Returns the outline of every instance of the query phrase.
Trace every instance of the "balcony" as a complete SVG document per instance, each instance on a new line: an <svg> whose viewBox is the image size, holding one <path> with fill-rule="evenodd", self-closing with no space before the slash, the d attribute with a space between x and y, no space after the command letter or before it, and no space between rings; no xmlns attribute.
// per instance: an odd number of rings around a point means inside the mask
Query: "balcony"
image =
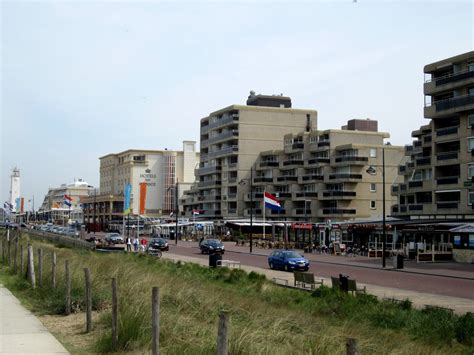
<svg viewBox="0 0 474 355"><path fill-rule="evenodd" d="M305 191L301 192L296 192L295 194L295 198L317 198L318 196L318 192L316 191Z"/></svg>
<svg viewBox="0 0 474 355"><path fill-rule="evenodd" d="M423 145L427 145L431 144L432 140L432 136L430 135L426 136L424 136L423 139Z"/></svg>
<svg viewBox="0 0 474 355"><path fill-rule="evenodd" d="M302 159L288 159L290 160L283 161L283 166L286 167L299 166L303 166L304 164L304 160Z"/></svg>
<svg viewBox="0 0 474 355"><path fill-rule="evenodd" d="M292 149L295 150L304 149L304 142L294 142L291 146Z"/></svg>
<svg viewBox="0 0 474 355"><path fill-rule="evenodd" d="M217 165L215 166L210 166L197 169L198 175L207 175L217 173L221 171L221 166Z"/></svg>
<svg viewBox="0 0 474 355"><path fill-rule="evenodd" d="M459 178L458 176L453 176L451 177L441 177L436 179L437 185L443 185L454 184L458 184Z"/></svg>
<svg viewBox="0 0 474 355"><path fill-rule="evenodd" d="M298 178L297 176L281 176L277 177L277 182L297 182Z"/></svg>
<svg viewBox="0 0 474 355"><path fill-rule="evenodd" d="M304 216L305 215L309 215L310 217L311 213L311 209L298 208L294 210L295 215L300 215Z"/></svg>
<svg viewBox="0 0 474 355"><path fill-rule="evenodd" d="M333 190L332 190L328 190L323 192L323 198L335 198L340 197L345 198L343 197L348 197L351 199L356 196L356 192L354 191Z"/></svg>
<svg viewBox="0 0 474 355"><path fill-rule="evenodd" d="M223 126L228 124L233 123L237 124L239 121L239 115L237 114L226 114L228 115L223 115L223 117L215 122L209 123L209 129L211 129ZM201 131L202 133L202 128Z"/></svg>
<svg viewBox="0 0 474 355"><path fill-rule="evenodd" d="M436 158L438 162L448 160L454 159L457 160L458 158L458 152L456 151L454 152L444 152L436 154Z"/></svg>
<svg viewBox="0 0 474 355"><path fill-rule="evenodd" d="M352 209L334 208L323 208L322 211L323 211L323 215L352 215L356 214L356 209Z"/></svg>
<svg viewBox="0 0 474 355"><path fill-rule="evenodd" d="M198 182L198 187L201 188L216 186L220 186L221 184L221 180L209 180L207 181L202 181Z"/></svg>
<svg viewBox="0 0 474 355"><path fill-rule="evenodd" d="M219 210L202 210L199 216L200 217L216 217L221 216L221 211Z"/></svg>
<svg viewBox="0 0 474 355"><path fill-rule="evenodd" d="M459 205L459 201L451 201L447 202L437 202L436 205L438 210L449 209L458 209Z"/></svg>
<svg viewBox="0 0 474 355"><path fill-rule="evenodd" d="M200 195L202 196L198 196L198 201L201 202L206 202L221 201L221 195Z"/></svg>
<svg viewBox="0 0 474 355"><path fill-rule="evenodd" d="M423 188L423 182L422 180L418 180L416 181L409 181L408 184L408 188L411 189L419 188Z"/></svg>
<svg viewBox="0 0 474 355"><path fill-rule="evenodd" d="M262 215L262 209L258 209L254 208L251 212L251 209L249 208L244 210L244 214L247 216L250 216L251 214L255 216L256 215Z"/></svg>
<svg viewBox="0 0 474 355"><path fill-rule="evenodd" d="M209 126L207 123L206 125L202 125L200 128L200 133L202 134L206 134L209 130Z"/></svg>
<svg viewBox="0 0 474 355"><path fill-rule="evenodd" d="M416 159L416 165L419 166L423 166L430 165L431 163L431 158L429 157L423 157L425 158L420 158Z"/></svg>
<svg viewBox="0 0 474 355"><path fill-rule="evenodd" d="M275 192L275 196L280 199L283 198L290 198L292 197L292 193L290 192Z"/></svg>
<svg viewBox="0 0 474 355"><path fill-rule="evenodd" d="M437 101L425 107L424 112L425 117L431 117L429 118L448 116L455 113L467 110L474 108L474 95L462 95L464 96L459 96L448 99Z"/></svg>
<svg viewBox="0 0 474 355"><path fill-rule="evenodd" d="M253 181L255 184L262 183L272 183L273 181L273 177L258 176L260 177L254 177Z"/></svg>
<svg viewBox="0 0 474 355"><path fill-rule="evenodd" d="M237 209L235 208L232 208L228 209L228 214L231 215L236 215L237 213Z"/></svg>
<svg viewBox="0 0 474 355"><path fill-rule="evenodd" d="M302 181L306 182L315 181L323 181L324 179L324 175L320 174L310 174L306 175L303 175L302 177Z"/></svg>
<svg viewBox="0 0 474 355"><path fill-rule="evenodd" d="M329 147L330 145L330 141L328 140L322 140L324 141L319 141L317 145L319 147Z"/></svg>
<svg viewBox="0 0 474 355"><path fill-rule="evenodd" d="M286 214L286 210L284 209L280 209L282 210L271 210L271 215L284 215Z"/></svg>
<svg viewBox="0 0 474 355"><path fill-rule="evenodd" d="M247 193L245 196L245 201L258 200L262 200L263 198L263 193L261 192L254 192L252 195L252 197L250 193Z"/></svg>
<svg viewBox="0 0 474 355"><path fill-rule="evenodd" d="M259 167L263 168L266 167L279 167L279 162L277 161L263 161L259 163Z"/></svg>
<svg viewBox="0 0 474 355"><path fill-rule="evenodd" d="M307 163L309 165L318 165L322 163L329 164L330 162L330 158L328 157L321 157L317 158L309 159Z"/></svg>
<svg viewBox="0 0 474 355"><path fill-rule="evenodd" d="M238 130L229 130L231 131L224 132L208 139L209 144L212 144L217 142L222 141L229 139L233 139L238 138L239 133Z"/></svg>
<svg viewBox="0 0 474 355"><path fill-rule="evenodd" d="M208 153L208 157L209 159L221 157L227 155L233 154L237 154L238 152L238 146L230 146L232 147L227 147L217 151L213 151Z"/></svg>
<svg viewBox="0 0 474 355"><path fill-rule="evenodd" d="M449 135L457 135L458 133L458 126L454 126L452 127L448 127L436 130L436 135L437 137L441 137Z"/></svg>
<svg viewBox="0 0 474 355"><path fill-rule="evenodd" d="M209 140L207 139L201 139L200 143L200 147L203 148L207 148L209 145Z"/></svg>
<svg viewBox="0 0 474 355"><path fill-rule="evenodd" d="M224 199L229 200L233 200L237 199L237 193L228 193L227 196L224 196Z"/></svg>
<svg viewBox="0 0 474 355"><path fill-rule="evenodd" d="M432 80L437 88L438 85L439 86L464 80L472 78L474 78L474 71L472 71L466 70L468 71L464 71L450 74Z"/></svg>
<svg viewBox="0 0 474 355"><path fill-rule="evenodd" d="M228 184L236 184L237 182L237 177L228 177Z"/></svg>
<svg viewBox="0 0 474 355"><path fill-rule="evenodd" d="M335 173L337 174L330 174L329 176L329 180L361 180L362 178L362 174L341 173L340 173Z"/></svg>
<svg viewBox="0 0 474 355"><path fill-rule="evenodd" d="M339 157L336 157L335 159L335 163L352 163L349 165L365 165L368 161L368 157L358 156L343 156ZM341 165L343 164L338 164Z"/></svg>
<svg viewBox="0 0 474 355"><path fill-rule="evenodd" d="M408 206L408 211L412 212L414 211L418 212L423 211L423 205L421 204L411 204L409 205Z"/></svg>

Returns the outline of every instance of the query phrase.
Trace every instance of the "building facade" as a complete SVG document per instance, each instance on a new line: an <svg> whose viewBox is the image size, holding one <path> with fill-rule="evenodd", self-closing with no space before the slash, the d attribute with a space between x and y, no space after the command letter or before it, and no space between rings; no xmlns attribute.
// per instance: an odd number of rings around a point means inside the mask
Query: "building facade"
<svg viewBox="0 0 474 355"><path fill-rule="evenodd" d="M187 191L181 200L186 215L191 217L193 209L199 211L200 217L217 219L242 217L246 208L244 198L250 190L250 171L258 157L260 152L270 150L281 149L284 134L310 131L317 126L317 114L316 110L295 109L291 107L291 101L290 97L278 96L255 95L252 91L245 105L233 105L214 112L200 121L200 144L201 154L199 167L196 171L197 185Z"/></svg>
<svg viewBox="0 0 474 355"><path fill-rule="evenodd" d="M280 211L266 210L266 219L283 219L316 223L354 219L383 218L383 171L385 171L385 205L387 214L396 199L390 195L390 187L398 178L398 167L404 158L404 151L403 147L384 144L384 139L389 138L389 134L377 131L377 120L352 120L341 129L316 130L285 135L283 143L284 150L262 152L256 162L253 181L253 196L245 195L245 217L250 215L251 199L253 203L252 213L260 218L263 213L263 191L269 192L279 199L283 209Z"/></svg>
<svg viewBox="0 0 474 355"><path fill-rule="evenodd" d="M131 215L139 214L140 183L146 183L147 189L145 204L145 216L158 217L170 214L175 208L175 187L178 182L178 197L185 190L189 189L195 180L194 170L199 163L199 154L196 150L196 145L194 141L183 141L183 151L161 150L139 150L131 149L119 153L109 154L99 158L100 162L100 186L99 193L86 200L86 222L104 226L114 220L121 220L123 216L124 190L127 184L131 184Z"/></svg>
<svg viewBox="0 0 474 355"><path fill-rule="evenodd" d="M78 180L68 184L62 184L61 186L54 188L49 188L48 192L45 196L37 215L40 220L56 222L63 222L69 219L81 222L83 221L83 204L84 202L94 190L94 187L90 185L85 181L79 178ZM65 203L65 194L71 198L71 207L67 206Z"/></svg>
<svg viewBox="0 0 474 355"><path fill-rule="evenodd" d="M12 207L13 205L12 211L15 212L20 212L19 210L17 211L17 200L20 199L20 171L16 166L12 171L10 183L10 203Z"/></svg>
<svg viewBox="0 0 474 355"><path fill-rule="evenodd" d="M400 172L405 178L404 183L393 187L393 194L398 196L398 204L393 207L393 215L404 218L450 220L474 219L474 187L472 183L474 174L474 50L467 53L439 61L425 66L424 71L427 77L424 87L425 100L424 117L429 119L429 123L412 132L413 143L405 148L409 161L400 167Z"/></svg>

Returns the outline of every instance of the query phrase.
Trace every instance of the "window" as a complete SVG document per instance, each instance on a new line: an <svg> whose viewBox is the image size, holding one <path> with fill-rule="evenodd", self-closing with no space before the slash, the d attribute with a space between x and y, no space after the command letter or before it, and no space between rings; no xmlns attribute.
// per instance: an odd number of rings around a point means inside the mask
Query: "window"
<svg viewBox="0 0 474 355"><path fill-rule="evenodd" d="M376 201L370 201L370 209L376 209Z"/></svg>
<svg viewBox="0 0 474 355"><path fill-rule="evenodd" d="M371 183L370 186L370 190L371 192L375 192L376 190L376 184L375 183Z"/></svg>
<svg viewBox="0 0 474 355"><path fill-rule="evenodd" d="M311 143L315 143L319 140L316 138L318 138L317 136L311 136L309 141L311 145Z"/></svg>
<svg viewBox="0 0 474 355"><path fill-rule="evenodd" d="M472 138L468 138L468 151L470 151L474 150L474 138L470 137Z"/></svg>
<svg viewBox="0 0 474 355"><path fill-rule="evenodd" d="M468 65L468 70L470 71L474 71L474 62L469 62Z"/></svg>
<svg viewBox="0 0 474 355"><path fill-rule="evenodd" d="M377 152L376 148L370 148L369 152L369 156L372 158L375 158L377 156L376 152Z"/></svg>
<svg viewBox="0 0 474 355"><path fill-rule="evenodd" d="M468 164L468 178L470 178L474 177L474 164Z"/></svg>
<svg viewBox="0 0 474 355"><path fill-rule="evenodd" d="M472 205L474 204L474 190L469 190L469 194L468 199L469 197L469 203L467 204Z"/></svg>
<svg viewBox="0 0 474 355"><path fill-rule="evenodd" d="M472 127L474 124L474 114L470 114L469 116L468 114L468 128Z"/></svg>

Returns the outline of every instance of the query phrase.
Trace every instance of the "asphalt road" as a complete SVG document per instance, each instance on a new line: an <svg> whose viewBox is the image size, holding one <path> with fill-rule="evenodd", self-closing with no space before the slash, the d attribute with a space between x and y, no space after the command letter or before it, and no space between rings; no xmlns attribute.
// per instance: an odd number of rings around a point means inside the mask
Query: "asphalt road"
<svg viewBox="0 0 474 355"><path fill-rule="evenodd" d="M348 265L336 265L321 261L317 261L317 255L310 264L310 272L322 277L338 276L340 274L345 274L361 283L393 288L403 289L412 291L435 294L464 298L474 300L474 280L451 278L444 276L412 274L389 269L385 270L377 269L364 268ZM226 251L224 259L240 261L242 265L246 265L263 268L268 268L267 256L257 255ZM202 255L196 243L185 245L170 245L170 253L199 258L208 259L208 255Z"/></svg>

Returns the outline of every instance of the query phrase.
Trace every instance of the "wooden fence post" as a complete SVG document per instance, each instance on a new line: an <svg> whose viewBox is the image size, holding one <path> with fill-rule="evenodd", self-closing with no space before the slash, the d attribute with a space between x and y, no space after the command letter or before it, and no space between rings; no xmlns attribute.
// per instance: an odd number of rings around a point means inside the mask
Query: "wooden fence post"
<svg viewBox="0 0 474 355"><path fill-rule="evenodd" d="M42 281L43 279L43 252L41 248L39 248L38 251L38 286L41 288L43 285Z"/></svg>
<svg viewBox="0 0 474 355"><path fill-rule="evenodd" d="M160 321L160 312L159 291L159 287L153 287L152 290L152 355L159 355L159 343Z"/></svg>
<svg viewBox="0 0 474 355"><path fill-rule="evenodd" d="M67 259L65 262L65 277L66 287L65 314L68 315L71 313L71 278L69 265L69 261Z"/></svg>
<svg viewBox="0 0 474 355"><path fill-rule="evenodd" d="M116 278L112 278L112 349L116 351L118 344L118 301L117 284L117 280Z"/></svg>
<svg viewBox="0 0 474 355"><path fill-rule="evenodd" d="M11 240L9 230L7 230L7 263L8 267L11 267Z"/></svg>
<svg viewBox="0 0 474 355"><path fill-rule="evenodd" d="M227 355L228 353L228 338L229 320L229 316L228 312L224 310L220 312L219 317L218 329L217 344L217 355Z"/></svg>
<svg viewBox="0 0 474 355"><path fill-rule="evenodd" d="M33 288L37 287L36 286L36 283L34 267L34 254L32 245L28 245L28 262L27 266L28 270L28 278Z"/></svg>
<svg viewBox="0 0 474 355"><path fill-rule="evenodd" d="M19 236L18 234L15 240L14 257L14 272L16 275L18 267L17 269L18 264L17 263L18 250L19 242Z"/></svg>
<svg viewBox="0 0 474 355"><path fill-rule="evenodd" d="M52 255L52 275L51 273L52 281L52 287L55 288L56 288L56 266L57 262L56 258L56 254L53 250Z"/></svg>
<svg viewBox="0 0 474 355"><path fill-rule="evenodd" d="M23 245L20 245L20 268L19 272L21 277L23 277L25 276L23 272L24 272L24 252Z"/></svg>
<svg viewBox="0 0 474 355"><path fill-rule="evenodd" d="M84 268L85 280L85 293L86 315L86 333L88 333L92 331L92 298L91 283L90 272L89 268Z"/></svg>
<svg viewBox="0 0 474 355"><path fill-rule="evenodd" d="M358 354L357 345L357 339L353 338L347 338L346 341L346 355L356 355Z"/></svg>

